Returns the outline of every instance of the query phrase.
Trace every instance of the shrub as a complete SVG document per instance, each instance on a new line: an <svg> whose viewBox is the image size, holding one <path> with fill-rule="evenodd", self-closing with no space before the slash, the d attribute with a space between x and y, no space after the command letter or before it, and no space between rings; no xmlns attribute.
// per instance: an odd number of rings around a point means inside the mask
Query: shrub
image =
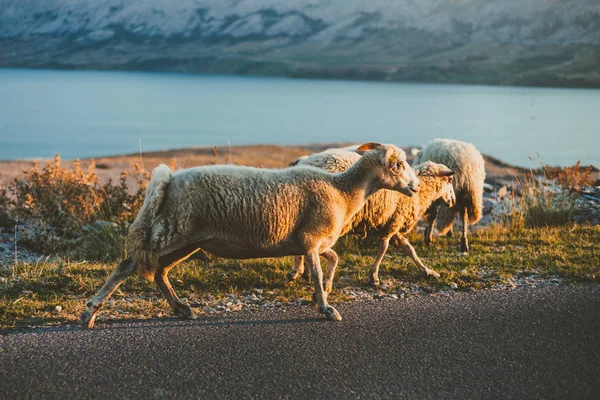
<svg viewBox="0 0 600 400"><path fill-rule="evenodd" d="M572 167L566 167L562 168L554 167L549 167L543 164L543 175L548 179L553 180L562 187L575 191L579 191L584 186L593 184L590 177L593 169L593 166L583 167L582 168L580 160Z"/></svg>
<svg viewBox="0 0 600 400"><path fill-rule="evenodd" d="M0 227L8 227L13 225L14 223L10 215L10 200L7 191L7 189L0 185Z"/></svg>
<svg viewBox="0 0 600 400"><path fill-rule="evenodd" d="M125 224L119 224L114 222L96 221L95 223L85 226L74 252L74 257L94 260L113 261L119 259L126 258L125 237L126 239L127 228Z"/></svg>
<svg viewBox="0 0 600 400"><path fill-rule="evenodd" d="M547 179L545 175L540 176L531 172L521 176L516 182L519 194L513 193L506 203L506 211L500 218L504 225L516 230L528 227L535 228L549 226L563 226L574 222L574 212L576 204L577 194L570 191L568 187L557 185L555 180Z"/></svg>
<svg viewBox="0 0 600 400"><path fill-rule="evenodd" d="M60 156L56 155L55 159L40 171L36 163L31 169L24 171L24 177L13 181L9 188L12 195L9 200L6 190L0 193L0 213L3 205L1 196L4 195L4 207L9 209L10 213L27 224L24 238L29 247L46 252L62 252L73 249L73 254L79 257L98 259L115 259L124 255L124 240L126 229L137 213L143 202L145 188L150 178L150 174L138 165L134 165L134 173L123 172L116 186L112 181L101 185L95 172L93 160L87 171L83 171L78 160L74 161L71 170L61 166ZM133 176L137 185L135 192L131 195L127 182L127 176ZM104 224L97 223L104 220Z"/></svg>

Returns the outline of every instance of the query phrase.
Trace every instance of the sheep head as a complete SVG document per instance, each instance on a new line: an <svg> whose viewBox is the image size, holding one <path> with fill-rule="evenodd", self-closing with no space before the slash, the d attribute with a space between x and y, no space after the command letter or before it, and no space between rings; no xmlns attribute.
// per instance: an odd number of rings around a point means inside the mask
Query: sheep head
<svg viewBox="0 0 600 400"><path fill-rule="evenodd" d="M453 185L453 177L456 173L445 165L436 163L431 161L428 161L415 167L419 177L432 177L438 179L442 185L439 198L446 203L449 207L453 207L456 203L456 197Z"/></svg>
<svg viewBox="0 0 600 400"><path fill-rule="evenodd" d="M404 151L396 146L391 144L381 144L372 142L361 145L357 150L357 152L373 159L376 163L382 167L382 172L380 175L380 180L382 188L398 191L408 196L411 196L419 191L419 180L414 171L408 164L406 160L406 155Z"/></svg>

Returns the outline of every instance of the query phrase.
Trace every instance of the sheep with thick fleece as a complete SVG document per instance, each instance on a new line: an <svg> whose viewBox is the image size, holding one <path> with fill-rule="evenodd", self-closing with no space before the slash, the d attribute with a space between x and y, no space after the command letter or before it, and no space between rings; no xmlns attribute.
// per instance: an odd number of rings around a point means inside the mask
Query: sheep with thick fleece
<svg viewBox="0 0 600 400"><path fill-rule="evenodd" d="M370 284L379 285L379 266L388 248L390 240L396 245L402 248L424 274L439 277L438 273L426 267L418 257L415 250L405 236L413 229L431 204L439 199L453 206L455 200L452 185L452 171L444 165L429 162L416 166L420 183L419 193L411 197L407 197L400 193L387 190L381 190L369 198L362 209L357 213L342 230L342 234L351 233L359 234L374 233L379 236L379 251L370 271ZM310 165L331 172L340 172L349 168L361 158L360 154L342 149L336 149L314 154L299 160L297 166ZM297 256L294 267L288 274L288 281L294 280L305 272L302 256ZM332 281L325 281L325 289L328 293L331 289ZM328 268L333 267L328 264Z"/></svg>
<svg viewBox="0 0 600 400"><path fill-rule="evenodd" d="M434 204L427 213L427 227L424 235L425 243L430 246L432 240L433 226L436 222L436 228L441 235L450 233L456 216L460 216L462 226L460 250L467 253L469 249L467 234L469 224L476 224L482 218L484 184L485 180L485 162L482 155L472 144L456 140L446 139L435 139L425 146L415 159L414 164L430 161L445 164L456 173L453 185L456 196L456 204L452 207L442 204Z"/></svg>
<svg viewBox="0 0 600 400"><path fill-rule="evenodd" d="M153 279L175 313L187 318L195 318L193 310L178 299L169 282L167 275L170 269L200 249L218 256L239 259L301 255L306 257L314 280L315 298L321 312L332 320L341 320L339 313L327 303L327 294L323 290L323 275L319 259L320 254L331 264L337 263L337 255L331 248L337 240L343 228L357 211L361 209L368 197L383 188L401 191L409 196L418 191L418 179L406 161L405 152L395 146L369 143L358 149L366 152L360 161L342 173L334 174L312 167L300 167L275 170L236 166L203 166L172 172L164 165L157 167L147 188L144 203L128 232L127 247L131 257L121 262L93 299L87 303L88 309L82 314L82 322L92 328L98 311L120 284L134 272ZM332 275L335 269L330 268L327 274Z"/></svg>

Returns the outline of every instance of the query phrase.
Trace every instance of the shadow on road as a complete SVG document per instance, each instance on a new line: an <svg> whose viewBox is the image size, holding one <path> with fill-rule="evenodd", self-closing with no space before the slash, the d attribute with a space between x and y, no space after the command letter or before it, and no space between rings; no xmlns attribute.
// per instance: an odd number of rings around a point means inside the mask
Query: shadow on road
<svg viewBox="0 0 600 400"><path fill-rule="evenodd" d="M123 319L116 321L110 321L102 322L92 329L88 329L78 324L73 324L51 327L46 327L26 328L11 332L13 334L35 332L33 333L80 331L106 331L130 329L136 329L143 330L182 326L188 327L197 326L213 327L228 326L276 325L302 324L330 322L326 319L317 317L281 319L263 320L246 320L228 316L218 317L204 317L193 320L185 320L174 317L162 318L155 318L141 321L137 319Z"/></svg>

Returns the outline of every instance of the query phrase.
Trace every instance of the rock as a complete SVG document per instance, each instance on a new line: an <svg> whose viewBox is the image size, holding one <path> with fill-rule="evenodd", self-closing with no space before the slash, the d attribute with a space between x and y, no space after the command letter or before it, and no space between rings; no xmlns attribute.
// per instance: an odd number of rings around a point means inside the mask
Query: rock
<svg viewBox="0 0 600 400"><path fill-rule="evenodd" d="M505 185L498 190L497 194L497 198L500 200L504 199L506 196L508 192L508 187Z"/></svg>
<svg viewBox="0 0 600 400"><path fill-rule="evenodd" d="M483 203L483 212L484 214L488 214L492 212L496 207L498 203L498 201L494 199L488 198L484 198Z"/></svg>
<svg viewBox="0 0 600 400"><path fill-rule="evenodd" d="M383 283L380 285L380 289L383 291L387 291L389 289L389 285L385 283Z"/></svg>
<svg viewBox="0 0 600 400"><path fill-rule="evenodd" d="M456 290L458 287L459 286L455 283L453 281L450 285L450 287L452 290Z"/></svg>
<svg viewBox="0 0 600 400"><path fill-rule="evenodd" d="M58 313L62 312L63 308L61 307L63 306L57 305L54 310L56 312L54 313Z"/></svg>
<svg viewBox="0 0 600 400"><path fill-rule="evenodd" d="M7 282L7 279L4 277L0 277L0 284L3 284Z"/></svg>

